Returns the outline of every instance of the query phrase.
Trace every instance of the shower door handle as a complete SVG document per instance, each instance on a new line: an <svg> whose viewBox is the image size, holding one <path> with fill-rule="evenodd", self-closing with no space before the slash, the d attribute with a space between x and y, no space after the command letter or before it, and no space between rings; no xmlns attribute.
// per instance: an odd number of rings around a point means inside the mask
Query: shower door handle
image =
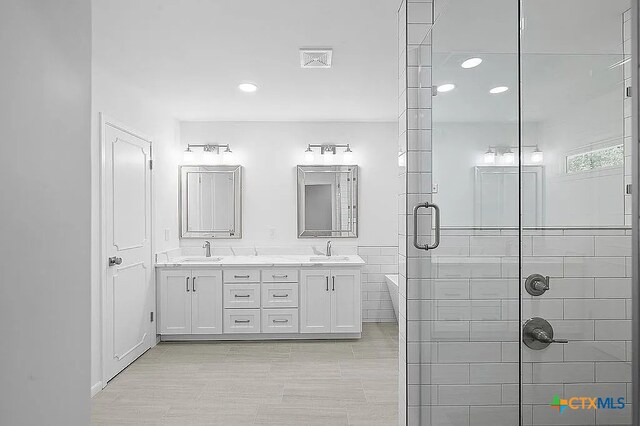
<svg viewBox="0 0 640 426"><path fill-rule="evenodd" d="M438 206L434 203L424 202L426 203L417 204L414 208L413 212L414 226L414 230L413 243L415 248L427 251L434 249L438 247L440 242L440 210ZM433 244L426 244L422 245L418 243L418 211L422 208L433 208L435 212L435 232Z"/></svg>

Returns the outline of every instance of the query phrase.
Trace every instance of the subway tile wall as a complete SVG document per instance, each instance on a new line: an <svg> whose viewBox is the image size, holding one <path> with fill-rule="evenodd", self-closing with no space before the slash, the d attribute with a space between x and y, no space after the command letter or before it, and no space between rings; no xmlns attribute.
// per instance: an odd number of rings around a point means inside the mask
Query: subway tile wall
<svg viewBox="0 0 640 426"><path fill-rule="evenodd" d="M358 254L365 260L366 264L362 269L362 317L364 322L396 322L396 318L384 275L396 275L398 272L398 246L358 246Z"/></svg>

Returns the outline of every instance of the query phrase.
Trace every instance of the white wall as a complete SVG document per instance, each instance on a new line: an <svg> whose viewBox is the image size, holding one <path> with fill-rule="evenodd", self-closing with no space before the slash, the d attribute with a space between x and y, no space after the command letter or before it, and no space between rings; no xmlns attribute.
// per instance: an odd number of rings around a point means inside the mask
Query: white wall
<svg viewBox="0 0 640 426"><path fill-rule="evenodd" d="M90 313L90 130L89 119L90 103L91 17L90 2L81 0L42 1L28 0L5 0L0 3L0 53L3 65L0 69L0 139L2 146L0 159L0 228L0 337L0 423L8 425L89 425Z"/></svg>
<svg viewBox="0 0 640 426"><path fill-rule="evenodd" d="M91 120L92 127L91 140L92 167L91 180L92 195L91 206L92 211L91 244L92 251L91 262L91 308L92 312L91 331L91 384L93 393L100 388L101 370L100 249L100 128L99 114L103 113L110 118L150 138L152 142L154 165L153 176L154 218L154 236L153 247L154 253L178 246L177 197L178 192L176 171L178 158L181 154L179 144L179 127L177 121L148 95L129 85L124 81L116 79L104 72L105 62L115 59L104 55L101 46L108 42L113 26L108 22L95 16L100 10L94 7L93 46L94 44ZM165 228L169 230L168 240L165 236Z"/></svg>
<svg viewBox="0 0 640 426"><path fill-rule="evenodd" d="M397 246L397 123L313 122L182 122L180 131L183 148L188 143L230 143L235 156L234 162L243 166L243 238L239 240L220 240L217 244L228 246L314 244L319 240L297 239L296 200L296 165L304 164L304 151L308 143L350 143L354 154L354 162L360 166L359 229L359 239L348 239L337 242L356 245ZM183 245L201 245L202 241L182 240ZM174 174L177 181L177 168ZM173 208L177 208L177 199Z"/></svg>

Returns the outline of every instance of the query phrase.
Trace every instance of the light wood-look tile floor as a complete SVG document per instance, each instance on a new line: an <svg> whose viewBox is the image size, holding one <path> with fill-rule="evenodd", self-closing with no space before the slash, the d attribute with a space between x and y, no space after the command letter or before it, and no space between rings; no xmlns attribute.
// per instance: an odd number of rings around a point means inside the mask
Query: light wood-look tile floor
<svg viewBox="0 0 640 426"><path fill-rule="evenodd" d="M398 389L398 329L396 324L364 323L362 340L334 341L237 342L196 343L162 343L151 349L111 381L92 401L92 425L259 425L397 425Z"/></svg>

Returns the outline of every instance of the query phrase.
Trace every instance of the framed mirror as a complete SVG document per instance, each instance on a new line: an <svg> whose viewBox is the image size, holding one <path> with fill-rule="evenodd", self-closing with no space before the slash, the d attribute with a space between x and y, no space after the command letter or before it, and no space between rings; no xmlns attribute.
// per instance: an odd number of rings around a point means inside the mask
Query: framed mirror
<svg viewBox="0 0 640 426"><path fill-rule="evenodd" d="M335 165L337 166L297 166L297 202L298 238L356 238L358 234L358 166Z"/></svg>
<svg viewBox="0 0 640 426"><path fill-rule="evenodd" d="M179 196L180 204L180 238L241 238L242 234L241 188L241 166L180 166Z"/></svg>

